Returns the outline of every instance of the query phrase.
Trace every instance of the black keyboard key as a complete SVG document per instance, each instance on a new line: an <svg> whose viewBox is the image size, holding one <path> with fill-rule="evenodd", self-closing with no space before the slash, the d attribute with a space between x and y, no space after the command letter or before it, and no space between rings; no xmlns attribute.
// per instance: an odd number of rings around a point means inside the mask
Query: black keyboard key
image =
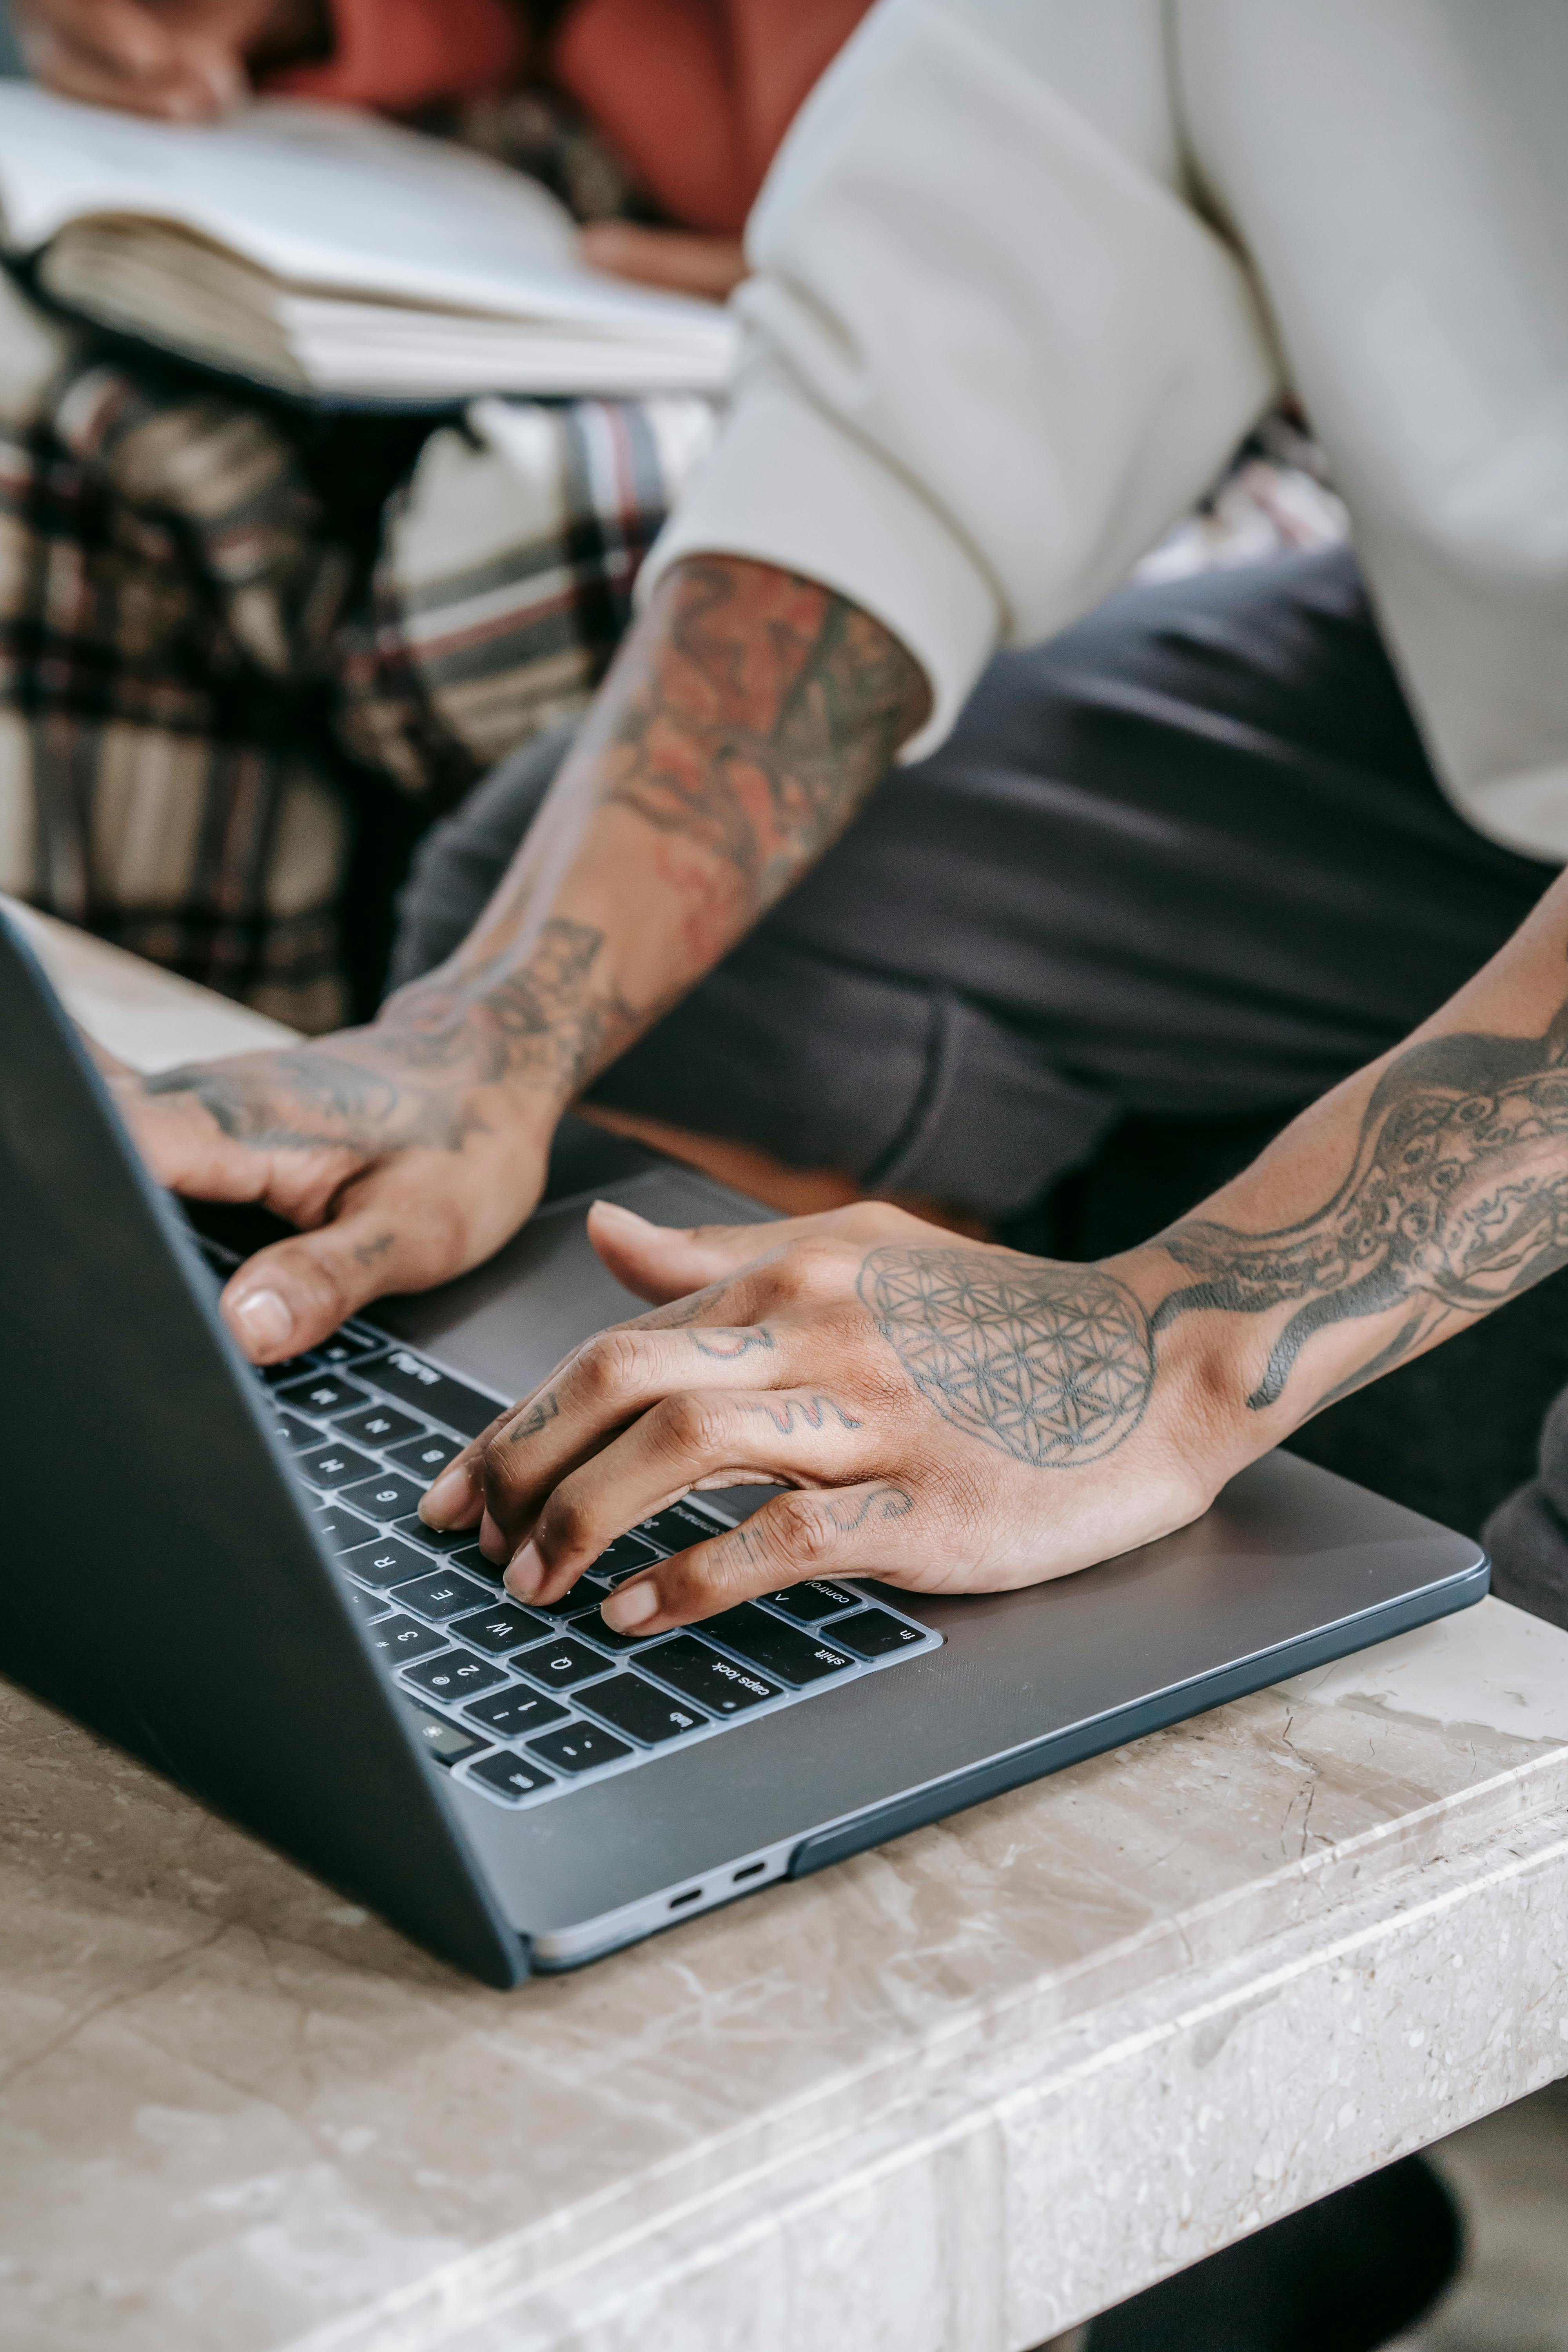
<svg viewBox="0 0 1568 2352"><path fill-rule="evenodd" d="M619 1674L583 1693L576 1704L643 1745L659 1745L700 1728L709 1720L693 1707L663 1693L633 1673Z"/></svg>
<svg viewBox="0 0 1568 2352"><path fill-rule="evenodd" d="M551 1618L561 1618L585 1612L595 1613L605 1594L604 1586L588 1575L580 1578L560 1597L540 1606L542 1615ZM454 1564L501 1589L508 1560L494 1562L488 1559L474 1540L473 1528L451 1539L453 1543L464 1547L449 1553Z"/></svg>
<svg viewBox="0 0 1568 2352"><path fill-rule="evenodd" d="M579 1576L565 1591L543 1605L551 1616L560 1618L580 1615L585 1611L595 1611L607 1596L605 1588L594 1573ZM585 1623L582 1630L597 1635L594 1628Z"/></svg>
<svg viewBox="0 0 1568 2352"><path fill-rule="evenodd" d="M345 1596L357 1613L370 1619L379 1618L386 1612L390 1604L384 1595L365 1591L356 1586L343 1587Z"/></svg>
<svg viewBox="0 0 1568 2352"><path fill-rule="evenodd" d="M831 1630L832 1639L863 1658L878 1657L921 1643L924 1638L921 1629L885 1611L870 1607L835 1623Z"/></svg>
<svg viewBox="0 0 1568 2352"><path fill-rule="evenodd" d="M371 1530L372 1538L338 1556L340 1565L363 1582L384 1589L432 1572L435 1562L395 1537L376 1537Z"/></svg>
<svg viewBox="0 0 1568 2352"><path fill-rule="evenodd" d="M427 1486L463 1448L458 1441L434 1432L428 1432L386 1448L389 1458L410 1475Z"/></svg>
<svg viewBox="0 0 1568 2352"><path fill-rule="evenodd" d="M407 1582L401 1582L393 1589L393 1597L398 1608L406 1608L443 1624L487 1600L483 1591L468 1579L443 1568Z"/></svg>
<svg viewBox="0 0 1568 2352"><path fill-rule="evenodd" d="M449 1622L452 1635L466 1641L490 1655L502 1656L531 1643L537 1643L549 1630L547 1620L510 1601L501 1601Z"/></svg>
<svg viewBox="0 0 1568 2352"><path fill-rule="evenodd" d="M647 1537L668 1552L673 1553L710 1539L725 1530L724 1527L690 1504L683 1501L638 1524L637 1534Z"/></svg>
<svg viewBox="0 0 1568 2352"><path fill-rule="evenodd" d="M466 1706L464 1711L472 1721L485 1727L498 1738L513 1739L539 1731L566 1717L567 1710L556 1701L532 1690L514 1684L489 1694Z"/></svg>
<svg viewBox="0 0 1568 2352"><path fill-rule="evenodd" d="M395 1531L406 1539L422 1545L429 1551L440 1554L450 1554L475 1543L477 1530L473 1528L458 1530L438 1530L429 1527L414 1512L395 1521Z"/></svg>
<svg viewBox="0 0 1568 2352"><path fill-rule="evenodd" d="M425 1658L408 1669L405 1680L448 1706L491 1689L506 1680L504 1670L489 1660L474 1656L470 1652L454 1648Z"/></svg>
<svg viewBox="0 0 1568 2352"><path fill-rule="evenodd" d="M420 1658L446 1646L446 1635L399 1612L381 1619L371 1630L374 1645L392 1662L398 1664Z"/></svg>
<svg viewBox="0 0 1568 2352"><path fill-rule="evenodd" d="M279 1434L290 1450L297 1452L320 1446L322 1442L321 1432L289 1411L279 1408L273 1417Z"/></svg>
<svg viewBox="0 0 1568 2352"><path fill-rule="evenodd" d="M590 1724L572 1723L527 1742L530 1753L540 1757L561 1772L574 1776L625 1759L635 1751L608 1732Z"/></svg>
<svg viewBox="0 0 1568 2352"><path fill-rule="evenodd" d="M550 1690L562 1690L609 1671L609 1660L593 1651L574 1634L562 1634L510 1659L513 1669Z"/></svg>
<svg viewBox="0 0 1568 2352"><path fill-rule="evenodd" d="M397 1472L375 1471L372 1465L373 1474L343 1490L345 1500L378 1520L388 1523L414 1513L424 1489L418 1483Z"/></svg>
<svg viewBox="0 0 1568 2352"><path fill-rule="evenodd" d="M751 1663L798 1688L850 1668L851 1655L823 1636L784 1622L750 1603L744 1603L703 1622L701 1632L739 1653Z"/></svg>
<svg viewBox="0 0 1568 2352"><path fill-rule="evenodd" d="M277 1388L275 1393L281 1402L308 1414L322 1418L350 1411L371 1401L369 1391L356 1381L338 1373L310 1375Z"/></svg>
<svg viewBox="0 0 1568 2352"><path fill-rule="evenodd" d="M555 1778L538 1768L538 1764L525 1764L521 1757L508 1757L502 1749L492 1757L481 1757L467 1776L472 1780L484 1780L484 1788L491 1788L498 1797L507 1797L515 1805L542 1788L555 1788Z"/></svg>
<svg viewBox="0 0 1568 2352"><path fill-rule="evenodd" d="M275 1391L304 1377L315 1369L315 1359L310 1352L263 1367L254 1368L268 1388Z"/></svg>
<svg viewBox="0 0 1568 2352"><path fill-rule="evenodd" d="M341 1555L374 1538L376 1530L373 1523L337 1501L313 1506L308 1513L310 1523L330 1550Z"/></svg>
<svg viewBox="0 0 1568 2352"><path fill-rule="evenodd" d="M469 1777L483 1782L486 1788L515 1802L542 1788L554 1785L552 1776L518 1757L500 1751L479 1759L472 1766Z"/></svg>
<svg viewBox="0 0 1568 2352"><path fill-rule="evenodd" d="M470 1439L478 1437L506 1408L503 1403L426 1363L406 1349L395 1348L375 1363L374 1375L377 1388Z"/></svg>
<svg viewBox="0 0 1568 2352"><path fill-rule="evenodd" d="M780 1687L748 1667L737 1664L689 1635L684 1633L653 1646L642 1654L638 1662L641 1669L715 1714L731 1716L780 1696Z"/></svg>
<svg viewBox="0 0 1568 2352"><path fill-rule="evenodd" d="M593 1573L607 1580L623 1578L661 1556L656 1548L636 1534L626 1534L617 1538L593 1564Z"/></svg>
<svg viewBox="0 0 1568 2352"><path fill-rule="evenodd" d="M385 1335L344 1327L317 1347L313 1353L317 1362L324 1366L340 1367L377 1353L389 1344Z"/></svg>
<svg viewBox="0 0 1568 2352"><path fill-rule="evenodd" d="M497 1588L500 1588L507 1561L495 1562L489 1559L473 1539L474 1530L466 1530L464 1548L452 1550L449 1555L453 1564L478 1577L483 1578Z"/></svg>
<svg viewBox="0 0 1568 2352"><path fill-rule="evenodd" d="M416 1735L437 1762L449 1767L477 1754L489 1743L463 1727L448 1721L411 1700L405 1703L414 1720Z"/></svg>
<svg viewBox="0 0 1568 2352"><path fill-rule="evenodd" d="M860 1595L823 1580L811 1580L792 1587L763 1596L770 1604L802 1623L814 1623L857 1605Z"/></svg>
<svg viewBox="0 0 1568 2352"><path fill-rule="evenodd" d="M580 1633L602 1647L618 1654L641 1647L659 1636L616 1632L605 1623L600 1608L595 1602L585 1608L577 1608L568 1621L569 1630Z"/></svg>
<svg viewBox="0 0 1568 2352"><path fill-rule="evenodd" d="M300 1475L319 1487L336 1489L346 1487L357 1481L371 1485L377 1466L372 1459L351 1445L339 1444L319 1444L313 1450L297 1454L294 1465Z"/></svg>
<svg viewBox="0 0 1568 2352"><path fill-rule="evenodd" d="M420 1434L420 1423L399 1408L374 1402L336 1418L333 1425L340 1436L358 1444L382 1451L399 1441Z"/></svg>

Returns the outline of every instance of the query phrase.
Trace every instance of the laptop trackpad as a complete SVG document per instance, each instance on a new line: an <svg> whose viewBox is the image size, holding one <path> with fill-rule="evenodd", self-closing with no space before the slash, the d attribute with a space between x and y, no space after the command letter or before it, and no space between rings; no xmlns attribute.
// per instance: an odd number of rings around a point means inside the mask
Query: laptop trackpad
<svg viewBox="0 0 1568 2352"><path fill-rule="evenodd" d="M595 1331L644 1311L647 1305L613 1279L592 1248L584 1224L589 1198L580 1197L542 1209L501 1251L474 1273L428 1293L386 1299L367 1310L368 1318L463 1372L510 1396L521 1395L542 1380L568 1351ZM693 1171L669 1165L606 1184L594 1196L617 1201L656 1223L672 1224L763 1222L773 1213L756 1202Z"/></svg>

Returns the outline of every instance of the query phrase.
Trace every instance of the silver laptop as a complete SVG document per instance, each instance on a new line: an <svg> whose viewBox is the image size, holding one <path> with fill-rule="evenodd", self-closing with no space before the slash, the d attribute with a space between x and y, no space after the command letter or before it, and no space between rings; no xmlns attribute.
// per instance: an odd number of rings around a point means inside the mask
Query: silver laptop
<svg viewBox="0 0 1568 2352"><path fill-rule="evenodd" d="M7 1538L0 1565L0 1666L490 1983L574 1965L1481 1598L1489 1571L1478 1545L1284 1454L1254 1465L1193 1528L1081 1574L1008 1594L925 1600L864 1579L800 1583L682 1632L643 1641L609 1633L599 1606L616 1579L756 1507L756 1490L690 1498L626 1531L570 1593L543 1611L512 1601L469 1535L437 1538L415 1516L419 1492L455 1451L592 1330L641 1310L592 1253L584 1221L592 1197L616 1198L662 1223L765 1221L768 1212L701 1177L574 1125L563 1136L555 1197L486 1268L435 1293L386 1305L297 1362L258 1373L233 1349L214 1306L233 1255L215 1218L202 1237L151 1183L36 962L0 921L0 1257L7 1308L0 1383Z"/></svg>

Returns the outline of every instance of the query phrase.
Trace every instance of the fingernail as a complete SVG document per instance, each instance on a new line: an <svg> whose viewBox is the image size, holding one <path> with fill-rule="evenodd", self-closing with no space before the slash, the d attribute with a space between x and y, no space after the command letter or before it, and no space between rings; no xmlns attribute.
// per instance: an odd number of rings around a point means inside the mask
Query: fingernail
<svg viewBox="0 0 1568 2352"><path fill-rule="evenodd" d="M647 1226L650 1222L619 1203L600 1199L593 1203L594 1210L625 1222L634 1223L641 1226Z"/></svg>
<svg viewBox="0 0 1568 2352"><path fill-rule="evenodd" d="M643 1580L627 1583L614 1592L602 1606L601 1614L605 1623L613 1630L625 1633L632 1631L656 1614L659 1606L657 1590L651 1581Z"/></svg>
<svg viewBox="0 0 1568 2352"><path fill-rule="evenodd" d="M460 1465L453 1465L445 1469L422 1496L417 1507L420 1517L428 1525L440 1528L449 1517L458 1514L469 1499L470 1488L467 1473Z"/></svg>
<svg viewBox="0 0 1568 2352"><path fill-rule="evenodd" d="M508 1590L518 1599L530 1600L540 1587L545 1573L543 1564L532 1542L529 1541L520 1548L506 1570L503 1580Z"/></svg>
<svg viewBox="0 0 1568 2352"><path fill-rule="evenodd" d="M256 1350L268 1352L284 1349L295 1328L291 1312L282 1297L273 1289L253 1290L229 1302L229 1312L239 1323L246 1341Z"/></svg>

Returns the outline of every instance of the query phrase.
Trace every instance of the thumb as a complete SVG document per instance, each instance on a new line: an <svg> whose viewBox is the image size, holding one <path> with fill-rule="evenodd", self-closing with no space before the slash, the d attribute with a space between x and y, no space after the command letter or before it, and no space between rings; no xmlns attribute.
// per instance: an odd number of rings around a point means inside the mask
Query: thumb
<svg viewBox="0 0 1568 2352"><path fill-rule="evenodd" d="M804 1220L730 1226L712 1225L686 1229L657 1225L619 1204L598 1200L588 1212L587 1229L595 1249L610 1272L636 1295L658 1306L689 1295L773 1252Z"/></svg>
<svg viewBox="0 0 1568 2352"><path fill-rule="evenodd" d="M418 1290L463 1270L471 1258L447 1230L437 1232L412 1201L400 1197L392 1186L372 1182L357 1189L357 1196L341 1215L318 1229L290 1236L255 1254L234 1276L221 1295L220 1308L231 1332L247 1357L258 1364L284 1360L318 1344L369 1300L388 1293Z"/></svg>

